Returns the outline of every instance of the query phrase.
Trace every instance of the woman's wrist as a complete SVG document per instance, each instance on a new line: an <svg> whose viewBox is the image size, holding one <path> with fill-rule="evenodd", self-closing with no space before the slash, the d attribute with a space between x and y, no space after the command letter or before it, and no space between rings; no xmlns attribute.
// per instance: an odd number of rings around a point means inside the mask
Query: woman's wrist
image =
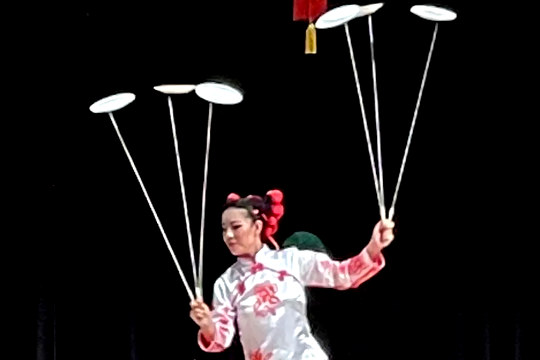
<svg viewBox="0 0 540 360"><path fill-rule="evenodd" d="M210 342L213 341L215 334L215 329L212 323L211 325L201 326L200 329L201 333L206 340Z"/></svg>
<svg viewBox="0 0 540 360"><path fill-rule="evenodd" d="M371 240L366 247L366 250L369 256L372 260L374 260L379 256L381 252L381 248L378 246L377 242L373 239L371 239Z"/></svg>

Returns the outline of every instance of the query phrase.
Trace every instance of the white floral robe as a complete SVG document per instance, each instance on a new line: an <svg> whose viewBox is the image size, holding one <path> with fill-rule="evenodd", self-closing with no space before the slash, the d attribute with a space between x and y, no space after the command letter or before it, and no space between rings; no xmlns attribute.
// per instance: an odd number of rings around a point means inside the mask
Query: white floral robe
<svg viewBox="0 0 540 360"><path fill-rule="evenodd" d="M209 343L199 331L198 342L202 350L209 352L219 352L230 346L235 333L235 318L237 319L239 335L246 360L327 360L327 356L312 334L306 312L307 301L304 287L318 287L333 288L342 290L356 287L377 273L384 267L385 261L382 254L372 260L365 249L357 255L344 261L333 260L324 253L298 249L294 247L274 251L265 245L254 257L241 257L216 280L213 291L212 315L216 328L214 340Z"/></svg>

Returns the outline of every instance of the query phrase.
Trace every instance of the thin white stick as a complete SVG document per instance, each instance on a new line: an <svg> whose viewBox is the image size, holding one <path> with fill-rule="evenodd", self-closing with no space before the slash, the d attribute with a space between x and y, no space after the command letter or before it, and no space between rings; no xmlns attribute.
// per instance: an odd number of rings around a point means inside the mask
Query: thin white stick
<svg viewBox="0 0 540 360"><path fill-rule="evenodd" d="M196 290L198 298L202 299L202 280L203 258L203 249L204 233L205 215L206 195L207 181L208 167L208 163L210 147L210 141L211 127L212 113L213 107L211 102L209 102L209 113L207 127L207 138L205 158L204 177L203 185L202 202L201 222L200 233L200 238L199 261L198 282Z"/></svg>
<svg viewBox="0 0 540 360"><path fill-rule="evenodd" d="M379 209L381 214L381 218L384 218L381 205L381 198L379 189L380 189L375 167L374 159L370 137L366 119L365 109L364 108L363 99L358 77L352 44L349 32L348 24L346 23L344 24L345 30L348 43L349 51L355 79L356 86L360 104L362 117L368 148L369 155L371 163L372 170L376 192L379 205Z"/></svg>
<svg viewBox="0 0 540 360"><path fill-rule="evenodd" d="M168 103L170 115L172 131L174 142L176 158L177 166L179 174L179 179L181 187L181 191L183 204L184 213L186 225L188 241L192 266L193 275L194 283L197 284L197 280L196 267L193 248L192 233L190 228L190 224L187 205L186 194L183 177L182 167L181 166L179 150L176 127L174 118L174 114L172 100L170 96L168 96Z"/></svg>
<svg viewBox="0 0 540 360"><path fill-rule="evenodd" d="M368 20L370 40L371 59L372 67L372 73L374 96L375 121L376 125L377 144L378 166L379 173L380 201L381 217L382 219L386 217L384 190L382 158L379 115L378 93L377 89L376 66L374 52L374 41L372 21L372 16L368 15Z"/></svg>
<svg viewBox="0 0 540 360"><path fill-rule="evenodd" d="M185 277L175 256L165 232L152 203L132 158L124 141L122 137L113 115L111 111L109 113L110 118L126 154L133 170L138 180L144 194L149 205L160 230L162 235L173 258L175 264L182 279L189 296L191 300L195 300L193 294L188 285Z"/></svg>
<svg viewBox="0 0 540 360"><path fill-rule="evenodd" d="M395 211L395 205L397 198L398 191L401 183L402 175L404 170L405 164L409 149L416 120L420 102L430 62L436 38L438 27L438 23L435 23L435 26L430 47L426 64L424 71L420 89L415 108L413 118L411 125L401 166L393 199L389 213L389 219L393 218Z"/></svg>

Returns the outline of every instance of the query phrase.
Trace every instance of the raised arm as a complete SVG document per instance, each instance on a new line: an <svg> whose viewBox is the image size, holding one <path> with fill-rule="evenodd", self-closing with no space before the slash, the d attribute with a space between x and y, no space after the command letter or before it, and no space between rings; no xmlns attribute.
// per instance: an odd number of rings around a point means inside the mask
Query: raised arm
<svg viewBox="0 0 540 360"><path fill-rule="evenodd" d="M340 290L358 287L358 286L378 273L385 266L385 259L382 253L382 249L386 247L393 241L394 237L393 231L394 223L388 219L377 223L374 227L370 241L362 250L359 254L348 259L341 261L333 260L327 255L323 253L308 251L298 251L297 261L298 261L299 276L306 286L335 288Z"/></svg>

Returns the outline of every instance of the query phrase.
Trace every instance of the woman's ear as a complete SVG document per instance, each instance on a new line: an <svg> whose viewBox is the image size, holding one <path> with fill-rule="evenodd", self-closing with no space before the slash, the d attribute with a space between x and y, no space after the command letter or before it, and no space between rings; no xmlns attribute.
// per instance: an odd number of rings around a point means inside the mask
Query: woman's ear
<svg viewBox="0 0 540 360"><path fill-rule="evenodd" d="M263 225L263 221L259 219L257 219L256 221L255 219L255 224L257 233L260 234L262 233Z"/></svg>

